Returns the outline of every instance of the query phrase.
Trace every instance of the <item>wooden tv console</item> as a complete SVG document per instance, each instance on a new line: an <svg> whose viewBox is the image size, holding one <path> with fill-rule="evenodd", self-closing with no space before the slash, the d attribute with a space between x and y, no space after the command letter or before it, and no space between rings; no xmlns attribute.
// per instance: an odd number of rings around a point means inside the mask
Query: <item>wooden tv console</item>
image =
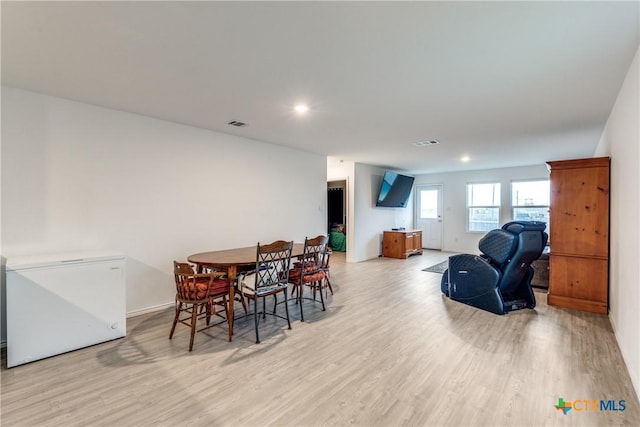
<svg viewBox="0 0 640 427"><path fill-rule="evenodd" d="M383 231L383 256L386 257L405 259L411 255L418 254L422 255L423 251L422 246L422 230L392 230L392 231Z"/></svg>

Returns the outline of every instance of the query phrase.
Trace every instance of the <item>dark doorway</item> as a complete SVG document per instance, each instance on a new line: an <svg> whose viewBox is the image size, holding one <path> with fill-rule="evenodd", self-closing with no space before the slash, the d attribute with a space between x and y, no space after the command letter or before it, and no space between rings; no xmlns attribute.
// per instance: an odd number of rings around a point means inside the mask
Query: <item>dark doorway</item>
<svg viewBox="0 0 640 427"><path fill-rule="evenodd" d="M329 246L333 251L346 252L346 208L347 184L345 179L341 181L332 181L327 183L327 214L329 241Z"/></svg>
<svg viewBox="0 0 640 427"><path fill-rule="evenodd" d="M332 226L336 224L344 224L344 188L336 187L328 187L328 231L331 231Z"/></svg>

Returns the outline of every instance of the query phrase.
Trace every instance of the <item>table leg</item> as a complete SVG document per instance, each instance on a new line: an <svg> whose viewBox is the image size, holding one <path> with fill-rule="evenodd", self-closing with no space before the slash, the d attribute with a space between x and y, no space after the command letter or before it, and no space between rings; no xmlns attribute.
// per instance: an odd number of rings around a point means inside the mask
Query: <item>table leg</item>
<svg viewBox="0 0 640 427"><path fill-rule="evenodd" d="M232 341L233 330L234 316L235 285L234 283L236 278L237 272L237 268L234 264L228 267L227 276L230 282L229 301L229 317L228 321L229 335L229 341Z"/></svg>

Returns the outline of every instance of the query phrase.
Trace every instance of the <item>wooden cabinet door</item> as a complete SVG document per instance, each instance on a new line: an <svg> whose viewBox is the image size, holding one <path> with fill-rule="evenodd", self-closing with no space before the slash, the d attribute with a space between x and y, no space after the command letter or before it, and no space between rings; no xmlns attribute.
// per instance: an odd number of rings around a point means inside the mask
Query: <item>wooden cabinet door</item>
<svg viewBox="0 0 640 427"><path fill-rule="evenodd" d="M406 233L405 252L407 253L411 253L414 249L414 234L412 233Z"/></svg>
<svg viewBox="0 0 640 427"><path fill-rule="evenodd" d="M416 252L417 253L422 253L422 231L417 231L413 233L413 235L412 250Z"/></svg>
<svg viewBox="0 0 640 427"><path fill-rule="evenodd" d="M551 169L550 244L554 253L579 255L604 258L608 257L609 191L609 172L607 167L591 167L587 168L576 168L556 170Z"/></svg>

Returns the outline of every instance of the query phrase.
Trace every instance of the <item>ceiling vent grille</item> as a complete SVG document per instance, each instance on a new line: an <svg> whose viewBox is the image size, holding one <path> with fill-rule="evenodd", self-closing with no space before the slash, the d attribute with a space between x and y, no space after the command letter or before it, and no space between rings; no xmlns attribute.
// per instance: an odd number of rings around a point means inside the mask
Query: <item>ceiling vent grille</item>
<svg viewBox="0 0 640 427"><path fill-rule="evenodd" d="M434 139L435 140L425 140L416 142L414 145L420 147L434 145L440 144L440 142L439 141Z"/></svg>
<svg viewBox="0 0 640 427"><path fill-rule="evenodd" d="M234 120L227 123L227 124L232 126L239 127L244 127L248 125L246 123Z"/></svg>

